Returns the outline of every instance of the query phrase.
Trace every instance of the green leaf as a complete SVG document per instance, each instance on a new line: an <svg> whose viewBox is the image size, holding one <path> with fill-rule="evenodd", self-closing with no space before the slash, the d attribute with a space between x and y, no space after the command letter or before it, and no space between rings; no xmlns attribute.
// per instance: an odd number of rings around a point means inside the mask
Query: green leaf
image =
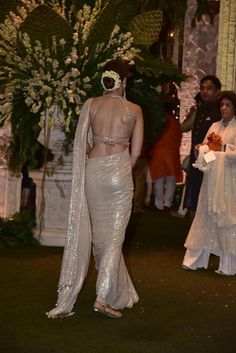
<svg viewBox="0 0 236 353"><path fill-rule="evenodd" d="M8 1L4 0L0 0L0 10L1 8L0 15L0 23L3 22L6 16L7 15L8 15L10 11L12 11L16 10L17 6L18 6L22 3L21 2L20 0L12 0Z"/></svg>
<svg viewBox="0 0 236 353"><path fill-rule="evenodd" d="M166 124L166 116L161 99L159 93L155 89L145 82L145 80L140 75L136 76L136 74L132 79L128 81L127 90L127 96L129 100L137 104L142 108L144 119L145 142L148 147L151 147L160 133L162 132Z"/></svg>
<svg viewBox="0 0 236 353"><path fill-rule="evenodd" d="M158 40L158 38L162 25L162 23L163 15L161 10L156 10L154 11L149 11L136 16L133 18L129 25L129 29L132 33L134 38L134 44L148 46L146 47L150 47L152 43Z"/></svg>
<svg viewBox="0 0 236 353"><path fill-rule="evenodd" d="M13 100L13 109L11 117L12 133L12 139L10 148L11 152L11 157L9 163L9 169L15 172L20 172L24 163L28 160L33 164L36 163L35 158L35 152L38 147L37 138L40 131L40 128L38 124L40 119L40 113L35 114L30 112L28 107L26 106L22 92L15 92Z"/></svg>
<svg viewBox="0 0 236 353"><path fill-rule="evenodd" d="M158 57L153 56L145 47L139 55L135 60L136 65L139 72L147 76L156 78L159 83L165 82L174 81L178 83L186 79L186 75L181 72L178 67Z"/></svg>
<svg viewBox="0 0 236 353"><path fill-rule="evenodd" d="M63 38L66 42L65 51L69 51L73 43L72 30L67 21L58 14L47 5L40 5L34 9L27 17L20 27L19 31L23 33L26 32L30 37L32 41L39 40L44 48L50 48L52 44L52 37L55 36L58 41Z"/></svg>
<svg viewBox="0 0 236 353"><path fill-rule="evenodd" d="M90 32L86 45L92 47L98 43L105 43L109 40L111 32L116 24L120 25L121 29L127 28L128 24L133 16L137 13L137 5L136 1L128 0L113 0L111 1L107 1L104 5L93 27Z"/></svg>
<svg viewBox="0 0 236 353"><path fill-rule="evenodd" d="M6 247L10 247L30 245L39 245L38 241L33 237L33 229L35 225L35 216L27 211L22 211L15 214L9 219L0 218L0 248Z"/></svg>

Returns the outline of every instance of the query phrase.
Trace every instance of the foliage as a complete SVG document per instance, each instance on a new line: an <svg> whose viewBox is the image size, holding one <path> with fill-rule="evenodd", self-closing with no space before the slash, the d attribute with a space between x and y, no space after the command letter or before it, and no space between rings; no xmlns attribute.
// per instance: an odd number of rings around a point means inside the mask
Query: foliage
<svg viewBox="0 0 236 353"><path fill-rule="evenodd" d="M30 213L26 211L21 211L20 213L16 213L10 218L0 218L0 248L5 247L21 246L30 245L34 245L38 244L37 240L33 236L33 228L35 225L35 216Z"/></svg>
<svg viewBox="0 0 236 353"><path fill-rule="evenodd" d="M151 46L152 43L158 39L158 36L162 26L162 21L163 15L161 10L157 10L155 11L148 11L134 17L129 24L129 28L132 33L134 37L134 43L140 45ZM142 28L142 31L140 31L140 28Z"/></svg>
<svg viewBox="0 0 236 353"><path fill-rule="evenodd" d="M128 84L127 95L128 99L140 105L142 109L144 118L144 130L145 134L144 139L146 146L149 150L157 137L162 131L165 125L166 121L165 114L163 106L161 102L160 95L156 89L150 85L150 81L140 74L135 74L131 80Z"/></svg>
<svg viewBox="0 0 236 353"><path fill-rule="evenodd" d="M11 120L13 131L11 149L12 153L9 165L12 170L19 171L27 158L32 159L37 147L36 140L41 127L58 127L65 132L65 151L71 145L81 106L87 98L102 94L102 89L100 83L100 70L108 59L120 57L135 65L143 86L152 79L151 88L146 91L156 99L157 93L155 87L162 81L176 79L179 83L184 77L178 69L160 59L155 58L149 53L148 48L157 38L161 28L162 18L161 10L153 9L146 11L140 11L140 2L135 0L117 0L73 1L73 7L69 6L70 1L60 0L21 0L21 6L17 8L6 16L4 23L0 24L0 64L2 68L0 72L0 85L6 89L0 97L0 123L7 119ZM144 87L136 84L133 88L142 106ZM157 122L165 119L160 109L156 109L161 113L157 118ZM137 81L134 75L133 83ZM140 94L136 91L141 88Z"/></svg>
<svg viewBox="0 0 236 353"><path fill-rule="evenodd" d="M142 11L147 11L152 10L158 8L162 10L168 18L172 24L173 27L177 26L182 25L187 7L187 0L167 0L169 1L163 0L141 0L142 7Z"/></svg>
<svg viewBox="0 0 236 353"><path fill-rule="evenodd" d="M181 72L176 66L161 58L154 57L145 47L142 47L142 54L136 57L136 66L138 71L151 80L153 86L157 85L161 83L172 81L179 83L186 79L186 75Z"/></svg>

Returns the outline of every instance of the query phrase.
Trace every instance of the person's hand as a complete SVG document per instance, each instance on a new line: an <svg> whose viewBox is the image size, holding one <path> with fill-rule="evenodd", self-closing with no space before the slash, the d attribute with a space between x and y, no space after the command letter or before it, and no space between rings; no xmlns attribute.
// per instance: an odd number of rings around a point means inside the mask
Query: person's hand
<svg viewBox="0 0 236 353"><path fill-rule="evenodd" d="M201 146L204 144L197 144L195 147L194 153L196 158L198 157L200 145Z"/></svg>

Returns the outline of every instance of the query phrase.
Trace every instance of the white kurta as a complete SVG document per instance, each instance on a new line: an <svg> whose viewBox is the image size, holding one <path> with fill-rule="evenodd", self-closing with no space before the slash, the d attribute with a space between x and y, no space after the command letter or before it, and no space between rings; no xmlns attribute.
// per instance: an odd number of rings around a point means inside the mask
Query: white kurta
<svg viewBox="0 0 236 353"><path fill-rule="evenodd" d="M208 164L207 168L204 172L204 176L199 197L197 211L185 243L187 250L184 260L183 265L191 269L195 269L199 267L207 267L210 253L220 256L220 261L219 272L226 274L236 274L236 120L234 117L225 128L222 121L214 123L210 128L206 136L205 143L208 135L212 132L222 137L222 148L227 151L214 152L216 159Z"/></svg>

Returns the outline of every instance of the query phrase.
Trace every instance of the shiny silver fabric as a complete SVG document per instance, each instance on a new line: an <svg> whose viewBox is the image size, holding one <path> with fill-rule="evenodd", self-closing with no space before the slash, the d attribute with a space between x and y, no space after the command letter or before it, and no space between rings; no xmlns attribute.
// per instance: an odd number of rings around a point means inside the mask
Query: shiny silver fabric
<svg viewBox="0 0 236 353"><path fill-rule="evenodd" d="M87 159L86 164L85 188L92 229L92 234L93 252L95 259L96 268L98 269L98 276L96 289L97 293L97 299L108 304L117 309L122 309L125 307L132 307L134 303L138 301L138 297L131 281L125 265L122 253L122 247L125 235L126 228L130 217L133 193L133 185L131 169L131 163L128 148L124 152L103 157Z"/></svg>
<svg viewBox="0 0 236 353"><path fill-rule="evenodd" d="M84 188L85 178L86 146L88 134L89 120L89 114L91 98L83 106L80 115L79 122L77 126L74 143L73 158L73 162L72 183L69 216L68 226L62 264L58 288L58 297L56 305L47 315L50 319L60 316L65 316L70 314L79 293L81 289L88 270L91 250L91 231L90 222Z"/></svg>
<svg viewBox="0 0 236 353"><path fill-rule="evenodd" d="M62 316L72 315L72 310L87 273L90 257L92 240L96 264L98 269L97 292L98 299L102 300L118 309L131 306L137 301L138 297L127 272L121 251L125 230L130 214L133 189L131 174L131 164L128 149L123 153L100 158L86 159L86 146L89 128L89 115L91 100L90 98L84 105L81 111L74 142L73 161L73 170L71 196L68 227L60 277L58 288L58 297L56 306L47 315L51 318ZM93 239L91 231L90 217L92 222ZM89 204L88 212L87 197Z"/></svg>

